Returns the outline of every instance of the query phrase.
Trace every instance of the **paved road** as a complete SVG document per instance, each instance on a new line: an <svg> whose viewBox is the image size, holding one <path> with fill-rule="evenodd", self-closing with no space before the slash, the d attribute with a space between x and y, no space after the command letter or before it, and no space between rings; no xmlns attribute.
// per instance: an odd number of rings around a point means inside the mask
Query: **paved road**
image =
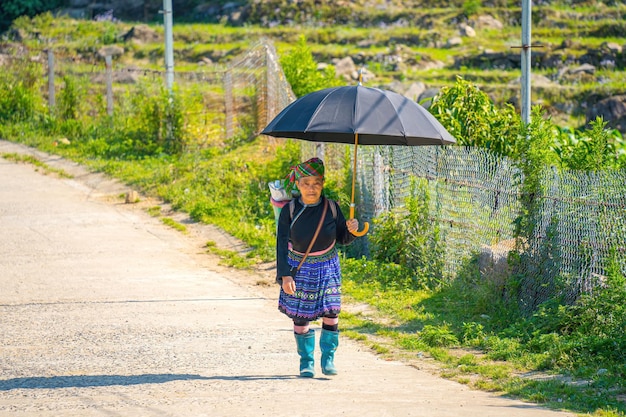
<svg viewBox="0 0 626 417"><path fill-rule="evenodd" d="M477 391L397 362L385 361L350 340L342 338L336 361L340 374L333 378L297 379L297 357L289 321L277 312L275 297L253 285L256 277L218 267L214 259L203 253L200 239L171 230L135 206L123 204L117 196L124 188L117 183L86 173L78 166L44 155L48 164L62 166L77 176L70 180L42 174L29 165L15 164L0 157L0 417L120 416L354 416L463 416L542 417L570 415ZM0 141L0 152L33 152L23 147Z"/></svg>

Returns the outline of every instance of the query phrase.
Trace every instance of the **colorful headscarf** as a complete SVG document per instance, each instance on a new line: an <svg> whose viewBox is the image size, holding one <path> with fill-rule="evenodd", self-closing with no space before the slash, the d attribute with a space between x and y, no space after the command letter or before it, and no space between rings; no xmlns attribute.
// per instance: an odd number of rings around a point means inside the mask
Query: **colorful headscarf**
<svg viewBox="0 0 626 417"><path fill-rule="evenodd" d="M295 185L295 182L301 178L305 177L314 176L320 177L324 180L324 164L322 160L316 157L315 157L292 167L292 169L288 177L288 187L292 189Z"/></svg>

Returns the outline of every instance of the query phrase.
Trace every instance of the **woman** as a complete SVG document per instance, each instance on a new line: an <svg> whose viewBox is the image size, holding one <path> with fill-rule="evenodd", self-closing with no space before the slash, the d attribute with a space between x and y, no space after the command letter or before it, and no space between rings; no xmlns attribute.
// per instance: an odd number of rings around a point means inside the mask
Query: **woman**
<svg viewBox="0 0 626 417"><path fill-rule="evenodd" d="M310 322L322 318L322 330L320 340L322 372L326 375L336 375L337 371L334 365L334 354L338 345L338 315L341 309L341 275L336 243L350 244L356 237L350 233L358 230L358 221L354 219L346 220L336 202L329 200L322 196L324 181L324 164L319 158L312 158L294 167L290 176L290 182L295 184L302 195L282 208L279 218L277 236L277 281L281 286L278 309L293 320L297 350L300 357L300 377L314 377L314 362L315 332L310 327ZM320 231L299 270L295 272L313 239L323 214Z"/></svg>

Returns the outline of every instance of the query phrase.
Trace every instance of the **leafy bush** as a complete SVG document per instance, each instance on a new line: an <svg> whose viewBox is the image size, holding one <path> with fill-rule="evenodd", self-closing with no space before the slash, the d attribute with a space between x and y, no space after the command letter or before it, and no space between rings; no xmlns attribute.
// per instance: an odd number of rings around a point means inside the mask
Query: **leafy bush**
<svg viewBox="0 0 626 417"><path fill-rule="evenodd" d="M182 92L175 90L170 94L163 86L155 91L143 84L140 85L128 92L128 100L124 100L125 107L117 111L115 124L107 115L97 119L95 123L91 123L87 133L80 141L86 152L95 152L95 155L106 158L131 160L164 154L171 155L181 154L188 139L184 126L185 122L184 118L185 108ZM65 117L73 116L75 111L75 104L69 103L64 108ZM68 101L74 96L68 94Z"/></svg>
<svg viewBox="0 0 626 417"><path fill-rule="evenodd" d="M439 326L426 325L419 333L419 338L429 346L434 347L450 347L457 346L459 343L457 338L452 332L447 324Z"/></svg>
<svg viewBox="0 0 626 417"><path fill-rule="evenodd" d="M38 81L39 77L36 65L26 59L20 59L18 58L10 63L7 67L0 71L0 122L5 122L12 121L16 122L27 121L33 119L37 112L42 106L42 101L41 96L38 90Z"/></svg>
<svg viewBox="0 0 626 417"><path fill-rule="evenodd" d="M485 92L481 91L477 86L458 76L456 83L452 86L442 88L439 94L434 98L429 110L457 140L458 144L483 148L501 156L509 157L516 161L527 161L538 156L537 152L541 152L542 156L532 168L532 172L537 173L537 169L554 166L566 169L595 170L610 168L618 168L626 166L626 144L618 130L606 129L606 124L600 120L593 121L586 130L572 130L559 127L547 118L540 107L534 107L530 126L524 127L520 117L510 104L499 109ZM529 159L527 152L531 150L536 154ZM540 137L542 144L538 143Z"/></svg>
<svg viewBox="0 0 626 417"><path fill-rule="evenodd" d="M457 140L457 144L485 148L498 155L511 157L516 159L518 155L516 143L522 138L519 137L521 122L520 117L512 106L508 105L503 108L498 108L489 97L476 86L458 76L454 86L442 88L439 94L434 98L429 110Z"/></svg>
<svg viewBox="0 0 626 417"><path fill-rule="evenodd" d="M466 0L463 4L462 8L465 16L470 17L476 14L480 11L482 4L481 0Z"/></svg>
<svg viewBox="0 0 626 417"><path fill-rule="evenodd" d="M372 261L363 257L359 259L347 258L342 258L342 274L345 279L360 284L367 283L383 290L391 290L413 288L421 284L415 282L413 274L404 267L392 262Z"/></svg>
<svg viewBox="0 0 626 417"><path fill-rule="evenodd" d="M63 76L64 87L59 95L58 110L58 114L61 120L68 120L77 119L79 110L78 107L80 99L76 81L71 76Z"/></svg>
<svg viewBox="0 0 626 417"><path fill-rule="evenodd" d="M294 93L297 97L301 97L311 92L326 88L340 85L338 80L335 76L335 70L333 66L327 66L323 71L319 71L317 67L317 63L313 57L311 50L307 45L305 37L301 36L295 47L288 53L281 57L280 62L286 77L291 86Z"/></svg>
<svg viewBox="0 0 626 417"><path fill-rule="evenodd" d="M408 274L404 281L408 287L418 288L423 285L434 288L441 284L443 277L443 248L440 241L438 225L430 219L430 199L427 180L413 178L412 182L411 193L407 198L405 208L384 213L373 222L377 225L368 239L371 245L372 259L384 264L393 263L400 265Z"/></svg>
<svg viewBox="0 0 626 417"><path fill-rule="evenodd" d="M589 129L584 131L562 129L557 138L554 148L562 168L589 171L596 171L626 167L626 144L619 131L605 128L607 124L600 117L590 124Z"/></svg>
<svg viewBox="0 0 626 417"><path fill-rule="evenodd" d="M541 368L572 371L576 370L609 368L621 373L625 370L615 369L615 365L626 362L626 279L620 271L618 258L613 254L604 284L590 294L582 295L572 306L555 298L549 299L539 306L530 319L519 319L507 328L501 330L502 335L517 335L530 352L542 354Z"/></svg>

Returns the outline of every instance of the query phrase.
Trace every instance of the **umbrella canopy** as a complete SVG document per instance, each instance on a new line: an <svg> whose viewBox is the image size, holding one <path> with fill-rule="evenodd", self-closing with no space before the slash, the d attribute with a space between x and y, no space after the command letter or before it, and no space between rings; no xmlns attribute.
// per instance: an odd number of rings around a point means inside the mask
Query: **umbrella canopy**
<svg viewBox="0 0 626 417"><path fill-rule="evenodd" d="M429 145L448 145L456 142L453 136L423 107L414 101L392 91L358 85L329 88L310 93L293 102L279 113L266 127L261 133L276 137L303 139L316 142L355 143L355 134L358 134L358 143L364 145L406 145L410 146Z"/></svg>
<svg viewBox="0 0 626 417"><path fill-rule="evenodd" d="M354 144L352 191L350 210L350 219L354 218L354 204L357 150L358 145L400 145L411 146L434 145L448 145L456 143L454 137L423 107L414 101L392 91L359 85L329 88L310 93L293 102L280 112L265 128L261 133L269 136L309 140L308 141ZM364 231L352 233L362 237L369 229L368 223L364 223Z"/></svg>

